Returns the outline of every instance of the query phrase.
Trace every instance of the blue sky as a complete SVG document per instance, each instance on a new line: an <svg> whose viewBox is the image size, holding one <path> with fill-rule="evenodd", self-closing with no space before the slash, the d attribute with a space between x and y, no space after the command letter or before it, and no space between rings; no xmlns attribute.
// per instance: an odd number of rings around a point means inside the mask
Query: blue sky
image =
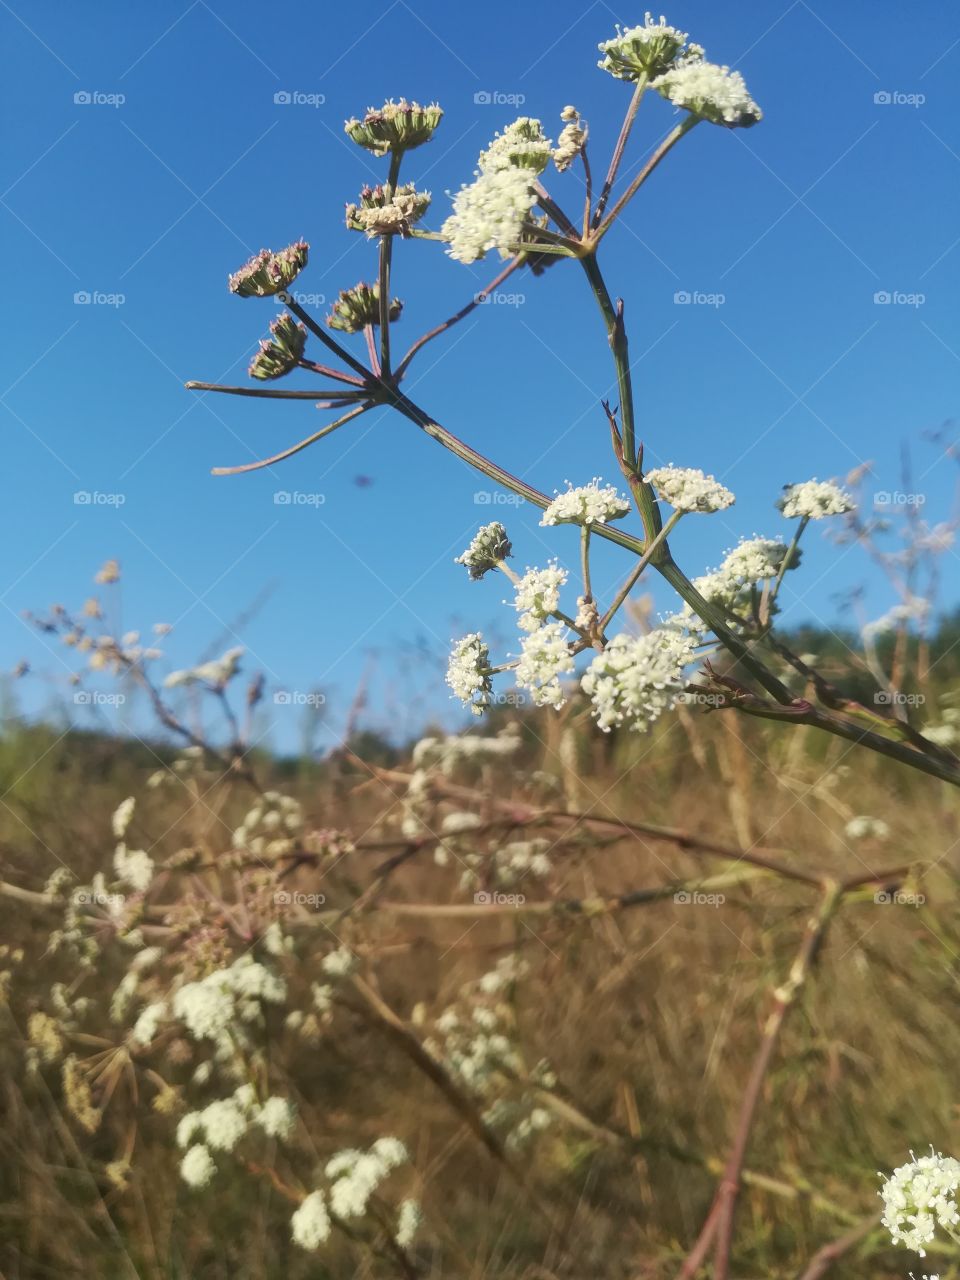
<svg viewBox="0 0 960 1280"><path fill-rule="evenodd" d="M297 288L329 298L374 271L372 248L342 226L342 205L385 170L344 137L343 119L392 95L439 100L447 112L433 145L409 156L407 175L434 192L433 227L493 133L520 113L540 116L555 137L561 107L573 102L590 122L594 170L603 170L630 91L596 68L596 42L642 19L642 10L562 0L526 19L518 5L489 0L481 13L433 0L366 6L305 6L282 17L247 0L185 0L145 7L103 1L90 5L0 5L6 60L0 213L6 249L9 305L1 384L5 459L2 668L27 658L38 675L17 688L23 707L39 713L66 696L67 657L23 626L21 609L83 602L104 559L121 560L123 627L174 622L170 666L240 642L274 689L327 689L332 742L362 672L371 672L370 722L402 729L437 710L450 717L439 660L451 636L483 626L510 644L500 583L470 584L452 559L493 509L474 500L489 485L397 417L376 412L281 466L250 476L217 480L209 468L266 456L323 424L313 405L190 396L188 377L238 383L275 304L231 297L225 277L256 250L307 238L312 259ZM744 75L767 118L750 132L701 126L674 152L603 247L610 289L625 297L640 421L648 460L702 466L738 493L733 510L680 526L675 553L692 574L713 566L740 535L784 531L772 505L784 481L835 476L874 459L877 489L897 489L900 442L913 441L916 481L931 518L944 518L953 504L954 466L919 436L957 414L960 130L954 92L960 59L960 15L951 4L848 0L842 7L781 2L734 6L688 0L667 16ZM488 305L428 350L411 372L411 393L445 425L546 491L613 472L599 400L614 390L604 335L579 270L565 262L537 280L523 273L506 286L522 303ZM498 270L496 260L462 267L429 242L399 245L394 285L407 306L393 338L400 347L461 305ZM842 618L842 594L868 571L863 555L839 552L816 536L784 597L792 620ZM535 511L502 505L520 566L576 556L574 533L540 530ZM629 174L672 123L672 108L655 97L645 104L627 161ZM297 741L297 708L271 708L268 741L287 747ZM580 173L548 178L552 194L572 211L582 200ZM607 587L626 566L617 553L601 558L597 582ZM676 293L723 294L723 305L677 304ZM279 491L323 495L323 503L277 505ZM74 502L77 491L123 496L123 505ZM891 601L880 581L870 594L877 613ZM924 299L877 304L878 292ZM281 104L278 93L317 101Z"/></svg>

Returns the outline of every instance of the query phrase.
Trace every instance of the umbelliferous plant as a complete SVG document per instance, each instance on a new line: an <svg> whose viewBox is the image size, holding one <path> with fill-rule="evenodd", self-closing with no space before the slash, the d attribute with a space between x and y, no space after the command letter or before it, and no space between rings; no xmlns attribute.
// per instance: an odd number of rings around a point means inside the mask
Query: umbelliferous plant
<svg viewBox="0 0 960 1280"><path fill-rule="evenodd" d="M231 387L194 382L191 389L315 401L339 415L323 428L264 462L219 471L247 471L288 457L382 404L391 407L466 463L543 511L541 525L576 524L581 530L581 579L574 602L563 608L568 575L554 564L517 574L507 562L511 550L507 532L498 521L481 528L460 559L474 580L495 569L507 575L515 590L521 633L519 655L500 662L476 631L455 642L446 678L452 692L478 715L491 703L494 677L509 672L534 704L558 707L566 700L579 653L594 654L579 680L601 728L644 730L679 698L791 724L813 725L955 784L960 783L960 759L914 727L897 699L868 707L843 695L792 653L774 627L784 575L799 566L801 537L811 521L853 517L854 501L841 484L813 479L785 485L778 506L793 526L792 537L743 539L711 573L690 577L673 557L668 537L681 519L729 508L735 496L716 479L691 466L645 467L631 375L624 303L612 294L599 261L604 239L680 141L701 123L725 130L754 127L763 117L739 73L710 61L686 33L647 13L641 25L618 31L600 45L602 71L623 82L628 95L625 116L602 180L593 178L588 123L576 106L562 107L557 142L550 140L541 120L524 116L506 124L479 156L474 178L454 196L452 210L433 231L424 225L433 206L431 194L400 178L410 153L431 141L443 118L440 106L393 99L344 125L352 142L385 161L385 181L346 206L346 227L377 244L377 276L342 291L323 327L300 305L290 288L308 261L303 241L275 253L264 250L229 278L230 289L240 296L274 297L288 308L252 360L251 377L274 382L300 367L319 374L327 383L320 391ZM451 329L511 274L527 269L538 276L567 260L579 267L596 303L614 361L619 403L601 405L609 426L615 468L625 491L596 479L549 497L460 440L404 391L404 377L426 345ZM403 302L391 296L396 242L407 239L434 240L457 262L472 263L496 253L506 264L483 293L420 338L397 360L391 334ZM640 638L616 629L618 616L635 585L648 569L662 576L680 598L680 608ZM619 181L638 110L651 98L673 123L630 181ZM634 559L611 600L595 599L590 572L591 547L596 538L613 541ZM565 183L575 164L583 170L583 214L572 218L545 184L551 166ZM335 365L316 363L304 355L311 334L335 357ZM351 334L363 337L365 360L345 343ZM627 531L630 516L640 519L640 533ZM729 655L722 665L709 660L719 649Z"/></svg>

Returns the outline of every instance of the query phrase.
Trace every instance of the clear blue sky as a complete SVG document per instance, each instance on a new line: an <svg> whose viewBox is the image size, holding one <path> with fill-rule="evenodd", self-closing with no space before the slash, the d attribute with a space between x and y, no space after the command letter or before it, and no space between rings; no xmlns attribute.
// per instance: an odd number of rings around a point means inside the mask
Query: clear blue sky
<svg viewBox="0 0 960 1280"><path fill-rule="evenodd" d="M42 711L68 670L19 620L20 609L83 601L96 568L111 555L123 564L123 626L173 621L172 666L239 641L273 688L328 688L334 729L373 650L381 672L369 718L401 725L415 690L419 714L447 708L440 657L452 635L493 623L509 639L500 583L472 585L451 561L492 509L473 503L484 482L401 420L379 412L267 473L216 480L209 468L269 454L323 423L313 405L190 396L187 378L238 382L275 306L228 295L225 277L254 251L306 237L312 260L297 288L329 297L373 272L373 249L342 226L342 205L385 170L344 138L342 120L391 95L439 100L447 113L434 144L410 156L407 175L434 192L433 227L491 135L520 112L541 117L554 137L568 101L589 118L594 169L603 168L630 90L596 69L596 43L644 11L562 0L547 8L490 0L479 10L439 2L268 8L251 0L29 5L3 2L2 222L6 260L7 320L2 373L4 450L2 667L26 658L51 679L19 687L24 706ZM750 132L701 127L672 155L604 247L610 287L625 297L647 458L713 470L739 495L732 511L682 525L675 551L692 574L713 566L741 534L784 531L772 505L784 481L841 475L868 458L877 461L877 488L896 489L899 444L957 414L959 370L960 12L951 4L847 0L842 6L780 0L736 6L687 0L668 13L718 60L741 68L767 119ZM542 278L516 277L522 306L485 306L414 367L413 393L440 421L546 491L613 472L599 399L613 390L604 336L578 268L563 263ZM425 242L399 245L395 286L407 305L393 340L401 346L460 305L498 270L496 260L464 268ZM837 619L839 594L866 569L861 555L843 555L813 536L806 569L785 594L793 618ZM572 530L545 535L534 512L502 506L521 566L576 554ZM953 466L917 443L916 480L938 518L952 502ZM670 124L671 107L655 98L645 105L629 161L633 167ZM271 741L293 744L298 711L278 710ZM549 177L559 202L578 208L580 178ZM277 506L276 490L324 494L323 506ZM411 684L386 692L391 652L402 654ZM680 290L724 294L723 306L675 305ZM923 306L874 304L877 291L924 294ZM122 507L74 503L80 490L124 496ZM281 92L323 96L322 106L275 104ZM423 649L438 656L434 684L411 658ZM482 93L524 96L521 108L474 101ZM124 296L122 305L74 303L80 292ZM921 104L875 102L875 94L923 95ZM270 600L247 624L235 623L265 590ZM600 585L611 581L620 560L603 559ZM125 100L75 103L77 93Z"/></svg>

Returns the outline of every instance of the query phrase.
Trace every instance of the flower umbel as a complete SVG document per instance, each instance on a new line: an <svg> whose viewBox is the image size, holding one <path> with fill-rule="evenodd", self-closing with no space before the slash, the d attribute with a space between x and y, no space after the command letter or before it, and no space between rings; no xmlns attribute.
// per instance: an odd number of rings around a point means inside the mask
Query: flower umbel
<svg viewBox="0 0 960 1280"><path fill-rule="evenodd" d="M418 192L413 184L398 187L395 192L388 183L374 188L367 186L361 191L359 202L346 205L346 224L349 229L363 231L370 237L386 234L396 234L409 235L411 227L422 218L430 204L431 196L429 192Z"/></svg>
<svg viewBox="0 0 960 1280"><path fill-rule="evenodd" d="M478 580L488 572L510 556L512 548L504 526L499 522L493 522L480 528L466 549L454 562L466 566L471 580Z"/></svg>
<svg viewBox="0 0 960 1280"><path fill-rule="evenodd" d="M651 470L643 478L655 487L660 498L681 512L713 512L725 509L736 501L733 493L720 484L713 476L706 475L699 469L668 466Z"/></svg>
<svg viewBox="0 0 960 1280"><path fill-rule="evenodd" d="M568 485L567 491L558 495L545 510L540 522L542 526L570 523L589 525L593 523L603 523L623 517L631 510L629 501L619 496L614 486L600 487L600 479L594 478L589 485L577 487Z"/></svg>
<svg viewBox="0 0 960 1280"><path fill-rule="evenodd" d="M617 25L617 36L599 44L598 49L604 56L598 63L599 67L618 79L636 81L642 76L649 80L666 72L686 46L688 34L667 24L665 17L656 20L648 11L642 25L624 29ZM702 52L698 46L692 46L693 51Z"/></svg>
<svg viewBox="0 0 960 1280"><path fill-rule="evenodd" d="M894 1243L900 1243L925 1257L925 1247L935 1239L937 1226L941 1228L955 1241L960 1241L960 1212L957 1205L957 1193L960 1188L960 1161L935 1152L931 1149L931 1155L916 1158L897 1168L885 1182L879 1193L884 1203L883 1224L890 1233Z"/></svg>
<svg viewBox="0 0 960 1280"><path fill-rule="evenodd" d="M581 681L581 686L591 699L598 724L605 731L623 724L642 733L664 712L673 707L681 690L683 670L694 658L695 637L663 628L639 637L622 634L615 636L606 649L595 657Z"/></svg>
<svg viewBox="0 0 960 1280"><path fill-rule="evenodd" d="M712 123L729 127L751 127L762 119L762 111L750 96L741 74L728 68L695 58L683 62L654 79L651 86L676 106L685 108L695 115Z"/></svg>
<svg viewBox="0 0 960 1280"><path fill-rule="evenodd" d="M418 147L431 139L443 115L442 109L435 103L425 106L402 99L397 103L390 99L380 108L369 108L363 119L352 118L344 123L345 131L354 142L379 156L392 152L398 153Z"/></svg>
<svg viewBox="0 0 960 1280"><path fill-rule="evenodd" d="M299 241L275 253L265 249L253 257L239 270L228 278L229 289L240 296L273 296L288 287L307 263L309 246L305 241Z"/></svg>
<svg viewBox="0 0 960 1280"><path fill-rule="evenodd" d="M844 514L855 509L855 504L850 494L834 482L813 480L784 486L784 493L776 504L786 518L804 517L810 519L821 519L828 516Z"/></svg>
<svg viewBox="0 0 960 1280"><path fill-rule="evenodd" d="M351 289L341 291L326 320L328 327L351 334L361 332L367 325L380 326L379 295L379 284L370 285L360 282ZM390 302L388 319L392 322L398 319L404 306L400 299L394 297Z"/></svg>
<svg viewBox="0 0 960 1280"><path fill-rule="evenodd" d="M480 715L489 704L492 691L490 657L488 648L479 632L470 634L456 642L449 660L446 682L455 696L471 709L475 715Z"/></svg>
<svg viewBox="0 0 960 1280"><path fill-rule="evenodd" d="M516 668L516 682L518 687L527 691L535 705L559 708L566 700L559 681L559 676L574 670L574 660L567 642L568 628L563 622L552 622L539 627L523 639L521 656Z"/></svg>
<svg viewBox="0 0 960 1280"><path fill-rule="evenodd" d="M261 340L259 350L251 362L248 372L251 377L260 380L271 380L284 376L295 368L303 356L307 335L305 327L285 312L270 323L271 338Z"/></svg>

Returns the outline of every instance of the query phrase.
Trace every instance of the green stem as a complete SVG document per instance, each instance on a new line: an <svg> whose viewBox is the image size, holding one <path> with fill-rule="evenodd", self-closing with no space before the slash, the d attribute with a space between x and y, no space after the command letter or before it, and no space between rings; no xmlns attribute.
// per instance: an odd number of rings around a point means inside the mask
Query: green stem
<svg viewBox="0 0 960 1280"><path fill-rule="evenodd" d="M581 528L581 538L580 542L581 556L581 567L585 599L592 599L590 564L589 560L591 528L588 524L583 524Z"/></svg>
<svg viewBox="0 0 960 1280"><path fill-rule="evenodd" d="M348 391L337 388L316 388L312 390L273 389L223 385L190 380L184 385L187 390L213 392L258 398L271 398L315 401L320 400L334 400L346 404L352 401L369 397L370 388Z"/></svg>
<svg viewBox="0 0 960 1280"><path fill-rule="evenodd" d="M794 555L800 540L810 520L810 516L802 516L795 534L788 547L768 596L767 605L768 617L772 612L772 607L775 602L786 572L793 562Z"/></svg>
<svg viewBox="0 0 960 1280"><path fill-rule="evenodd" d="M614 600L603 616L599 624L599 631L603 633L626 599L650 561L657 548L667 537L684 513L680 511L674 511L658 534L648 546L644 553L626 579Z"/></svg>
<svg viewBox="0 0 960 1280"><path fill-rule="evenodd" d="M614 184L630 133L648 82L646 75L640 75L638 80L614 149L592 222L594 229L599 225Z"/></svg>
<svg viewBox="0 0 960 1280"><path fill-rule="evenodd" d="M296 316L317 338L360 376L366 384L370 379L370 372L318 324L293 298L289 293L282 291L276 295L290 312Z"/></svg>
<svg viewBox="0 0 960 1280"><path fill-rule="evenodd" d="M379 277L378 281L380 321L380 364L384 379L390 376L390 342L389 299L393 236L389 234L380 236L379 257ZM388 183L392 197L396 190L402 156L400 151L391 154L388 178Z"/></svg>
<svg viewBox="0 0 960 1280"><path fill-rule="evenodd" d="M677 142L699 122L701 118L691 113L667 135L617 202L603 223L597 226L592 237L593 244L597 244L607 232L639 189Z"/></svg>

